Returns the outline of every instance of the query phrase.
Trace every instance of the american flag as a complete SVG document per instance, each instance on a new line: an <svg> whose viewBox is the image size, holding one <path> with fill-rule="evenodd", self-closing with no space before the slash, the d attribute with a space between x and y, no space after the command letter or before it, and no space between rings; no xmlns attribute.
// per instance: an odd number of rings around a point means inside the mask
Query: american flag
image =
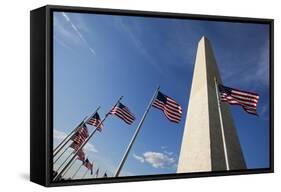
<svg viewBox="0 0 281 192"><path fill-rule="evenodd" d="M176 101L169 97L165 95L159 91L158 94L153 103L152 106L159 109L163 111L165 115L169 120L173 122L178 123L180 122L182 113L182 109L181 107Z"/></svg>
<svg viewBox="0 0 281 192"><path fill-rule="evenodd" d="M134 116L126 106L119 102L109 113L110 114L118 116L120 118L128 124L130 125L131 124L134 122L135 118Z"/></svg>
<svg viewBox="0 0 281 192"><path fill-rule="evenodd" d="M83 165L88 169L91 171L91 176L93 173L93 165L88 159L88 158L84 161Z"/></svg>
<svg viewBox="0 0 281 192"><path fill-rule="evenodd" d="M78 158L78 160L82 161L83 163L85 160L85 154L83 150L81 149L80 149L77 154Z"/></svg>
<svg viewBox="0 0 281 192"><path fill-rule="evenodd" d="M220 95L220 99L222 102L226 102L232 105L240 105L246 112L250 114L257 115L257 106L259 98L259 95L255 93L244 91L228 87L222 85L218 85L219 87Z"/></svg>
<svg viewBox="0 0 281 192"><path fill-rule="evenodd" d="M76 152L79 148L80 148L81 144L79 144L73 141L69 147L73 148Z"/></svg>
<svg viewBox="0 0 281 192"><path fill-rule="evenodd" d="M101 119L98 113L96 112L87 122L87 124L89 124L96 127L99 126L97 130L101 131L101 128L103 128L103 124L101 123Z"/></svg>
<svg viewBox="0 0 281 192"><path fill-rule="evenodd" d="M80 145L87 139L89 135L88 130L85 124L83 125L79 128L78 129L74 135L73 135L71 139L76 143Z"/></svg>

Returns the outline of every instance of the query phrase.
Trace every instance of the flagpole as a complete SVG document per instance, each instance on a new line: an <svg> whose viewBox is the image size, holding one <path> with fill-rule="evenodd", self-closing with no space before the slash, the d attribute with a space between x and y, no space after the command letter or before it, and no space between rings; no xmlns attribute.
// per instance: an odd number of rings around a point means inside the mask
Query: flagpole
<svg viewBox="0 0 281 192"><path fill-rule="evenodd" d="M70 146L66 147L65 149L53 163L54 164L58 161L67 150L69 147Z"/></svg>
<svg viewBox="0 0 281 192"><path fill-rule="evenodd" d="M151 107L153 102L159 91L160 87L161 86L158 86L148 106L147 107L146 111L145 111L143 116L136 130L135 131L135 132L127 148L125 153L122 158L118 167L115 174L115 177L118 177L120 173L121 169L122 169L125 162L129 153L136 138L148 113Z"/></svg>
<svg viewBox="0 0 281 192"><path fill-rule="evenodd" d="M98 168L95 173L95 178L97 178L99 173L99 168Z"/></svg>
<svg viewBox="0 0 281 192"><path fill-rule="evenodd" d="M108 177L106 172L108 171L106 170L103 176L104 179L106 175L107 178Z"/></svg>
<svg viewBox="0 0 281 192"><path fill-rule="evenodd" d="M64 172L74 159L77 154L79 151L79 150L83 148L92 137L102 124L106 119L108 116L110 111L107 113L106 114L102 121L97 125L95 129L90 135L83 143L78 149L70 160L62 170L62 171L55 176L53 180L55 180ZM117 106L123 97L122 95L117 101L115 105L112 107L115 108Z"/></svg>
<svg viewBox="0 0 281 192"><path fill-rule="evenodd" d="M92 115L78 127L81 127L82 126L90 120L97 112L100 108L100 106L98 107L97 108L93 114L92 112ZM58 161L67 150L70 146L71 144L69 146L65 148L65 149L60 155L53 163L54 164ZM63 164L67 161L72 154L71 152L69 155L61 165L57 171L61 168ZM70 137L68 141L63 145L61 149L70 141L71 137Z"/></svg>
<svg viewBox="0 0 281 192"><path fill-rule="evenodd" d="M214 79L215 83L216 95L218 107L219 116L221 128L221 132L223 144L224 153L225 157L226 170L229 170L229 166L228 155L225 139L224 127L222 118L221 107L219 96L218 87L216 76Z"/></svg>
<svg viewBox="0 0 281 192"><path fill-rule="evenodd" d="M62 150L65 145L70 141L71 137L76 131L77 129L85 124L97 113L100 108L100 107L99 105L89 118L85 121L84 121L87 117L87 116L84 118L82 122L83 122L82 124L80 123L77 128L73 130L71 135L69 135L70 137L68 139L60 149L56 152L55 153L53 156L53 157L57 155L58 154L60 150Z"/></svg>
<svg viewBox="0 0 281 192"><path fill-rule="evenodd" d="M89 170L90 169L87 169L84 174L81 178L82 179L85 177Z"/></svg>
<svg viewBox="0 0 281 192"><path fill-rule="evenodd" d="M71 137L74 132L76 132L77 129L81 126L83 121L88 117L86 116L71 132L64 138L62 142L60 142L60 144L54 148L56 149L53 150L53 154L55 154L52 156L56 156L59 152L66 144L69 140L66 142L65 141L70 137ZM63 146L61 145L64 144Z"/></svg>
<svg viewBox="0 0 281 192"><path fill-rule="evenodd" d="M58 172L67 161L71 156L73 153L72 151L69 155L58 168L56 171Z"/></svg>
<svg viewBox="0 0 281 192"><path fill-rule="evenodd" d="M79 171L83 165L83 162L72 176L71 179L73 179Z"/></svg>
<svg viewBox="0 0 281 192"><path fill-rule="evenodd" d="M77 160L77 157L68 168L62 175L63 178L66 174L74 164Z"/></svg>

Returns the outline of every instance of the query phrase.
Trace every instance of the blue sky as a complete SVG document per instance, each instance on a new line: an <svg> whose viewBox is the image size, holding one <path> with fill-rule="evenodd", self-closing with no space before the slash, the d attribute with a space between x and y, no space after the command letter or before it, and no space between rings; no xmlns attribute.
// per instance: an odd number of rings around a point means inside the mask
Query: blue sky
<svg viewBox="0 0 281 192"><path fill-rule="evenodd" d="M54 139L55 145L81 121L86 115L90 115L98 105L102 107L99 111L102 118L120 96L124 96L122 102L134 113L136 120L131 127L115 116L110 116L105 122L103 131L94 135L86 149L89 158L94 161L94 168L100 168L101 173L106 172L113 175L143 113L157 86L160 85L160 90L176 100L183 108L183 118L179 124L169 122L165 116L159 110L152 108L132 149L120 175L146 175L175 173L177 165L189 96L198 40L204 35L209 39L212 45L223 82L227 86L260 93L260 99L258 109L259 117L252 116L244 112L240 106L230 106L248 168L262 168L269 167L269 25L261 24L236 23L157 18L118 16L55 12L54 17ZM78 161L68 175L70 176L79 165ZM89 127L90 132L94 127Z"/></svg>

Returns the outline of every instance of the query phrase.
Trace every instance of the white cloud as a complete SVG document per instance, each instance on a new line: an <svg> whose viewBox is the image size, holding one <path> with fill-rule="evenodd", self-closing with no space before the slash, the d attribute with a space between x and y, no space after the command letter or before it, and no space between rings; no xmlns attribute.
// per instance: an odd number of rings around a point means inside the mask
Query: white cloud
<svg viewBox="0 0 281 192"><path fill-rule="evenodd" d="M148 152L143 153L142 156L139 156L135 154L133 154L133 157L140 162L143 163L145 162L151 165L152 167L157 168L162 168L173 167L176 160L172 157L170 156L174 153L170 152L166 153L148 151Z"/></svg>
<svg viewBox="0 0 281 192"><path fill-rule="evenodd" d="M59 38L55 36L54 35L54 40L60 44L61 46L70 50L73 50L69 47L71 46L69 46L63 41Z"/></svg>
<svg viewBox="0 0 281 192"><path fill-rule="evenodd" d="M161 150L162 148L163 150L168 148L166 147L168 146L161 146Z"/></svg>
<svg viewBox="0 0 281 192"><path fill-rule="evenodd" d="M231 85L232 84L236 84L243 85L246 89L250 88L249 92L250 91L253 90L257 90L261 87L268 87L269 85L269 49L267 44L265 44L255 53L255 57L248 57L244 62L243 60L243 65L239 65L241 66L235 68L234 69L232 65L222 65L220 70L224 81ZM233 58L231 54L227 56L229 60L233 60ZM232 66L233 70L229 70Z"/></svg>
<svg viewBox="0 0 281 192"><path fill-rule="evenodd" d="M71 20L67 14L63 12L62 15L65 19L70 25L71 27L78 36L80 39L86 46L93 55L96 55L96 51L90 46L88 42L82 34L78 28ZM63 33L66 34L66 32ZM68 36L70 35L68 34L67 34ZM63 31L65 31L64 29Z"/></svg>
<svg viewBox="0 0 281 192"><path fill-rule="evenodd" d="M144 158L135 154L133 154L133 156L134 158L142 163L146 162L145 161Z"/></svg>
<svg viewBox="0 0 281 192"><path fill-rule="evenodd" d="M58 129L54 129L53 133L54 139L56 139L60 141L62 141L67 135L65 132L57 130Z"/></svg>
<svg viewBox="0 0 281 192"><path fill-rule="evenodd" d="M76 34L75 34L66 27L66 24L69 24L63 21L65 20L62 20L58 17L54 17L54 28L56 33L55 34L55 35L59 35L58 34L66 38L75 42L76 42L80 41Z"/></svg>
<svg viewBox="0 0 281 192"><path fill-rule="evenodd" d="M167 165L170 165L175 162L175 159L164 154L165 153L153 152L145 152L143 155L145 159L146 162L150 164L155 168L163 168Z"/></svg>
<svg viewBox="0 0 281 192"><path fill-rule="evenodd" d="M63 12L62 14L69 23L70 21L70 20L68 16Z"/></svg>
<svg viewBox="0 0 281 192"><path fill-rule="evenodd" d="M168 155L170 156L173 155L173 152L171 152L164 150L163 152Z"/></svg>
<svg viewBox="0 0 281 192"><path fill-rule="evenodd" d="M115 22L117 27L127 34L126 35L134 45L142 56L160 73L163 75L167 75L166 74L163 70L163 66L159 65L158 63L155 59L153 55L153 54L150 53L143 43L139 35L137 35L141 33L141 28L137 24L132 22L133 23L128 24L125 22L124 22L122 18L118 17L116 17Z"/></svg>
<svg viewBox="0 0 281 192"><path fill-rule="evenodd" d="M85 148L86 151L90 152L94 152L94 153L98 152L98 151L94 145L90 143L87 143L84 148Z"/></svg>

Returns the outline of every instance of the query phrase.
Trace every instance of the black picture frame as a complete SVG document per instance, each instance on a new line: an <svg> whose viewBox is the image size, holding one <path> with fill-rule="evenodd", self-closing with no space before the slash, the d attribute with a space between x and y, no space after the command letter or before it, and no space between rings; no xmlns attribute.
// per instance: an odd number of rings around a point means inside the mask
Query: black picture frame
<svg viewBox="0 0 281 192"><path fill-rule="evenodd" d="M154 180L171 179L188 178L233 175L265 173L274 173L274 83L273 79L274 57L274 19L268 19L236 17L205 15L186 14L178 13L156 12L129 10L105 9L98 8L76 7L64 6L48 5L34 10L30 11L30 61L31 65L30 70L31 77L30 84L30 139L30 180L38 184L49 187L58 186L87 184L110 183ZM140 16L145 17L171 18L230 22L270 24L270 64L269 68L270 76L270 162L270 168L260 169L254 169L243 171L218 171L194 173L168 174L163 175L141 176L136 176L112 178L103 178L65 181L57 182L52 182L52 154L53 144L52 140L53 130L53 66L53 45L52 41L53 37L52 33L53 29L52 23L54 11L89 13L115 15Z"/></svg>

